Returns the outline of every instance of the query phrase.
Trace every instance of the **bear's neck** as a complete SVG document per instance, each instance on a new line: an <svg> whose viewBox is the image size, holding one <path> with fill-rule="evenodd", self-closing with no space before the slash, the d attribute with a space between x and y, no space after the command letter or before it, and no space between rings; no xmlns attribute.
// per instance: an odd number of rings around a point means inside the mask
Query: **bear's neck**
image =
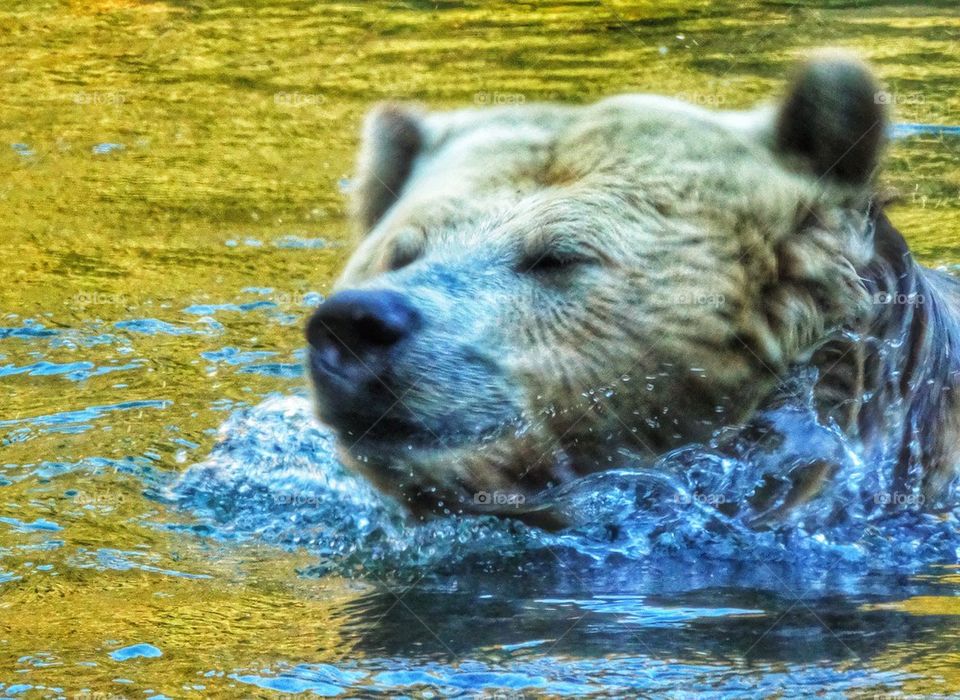
<svg viewBox="0 0 960 700"><path fill-rule="evenodd" d="M844 430L860 439L867 459L892 466L888 487L895 492L917 492L936 500L956 475L960 452L960 401L956 395L960 370L960 283L947 276L923 267L914 260L904 239L880 210L873 218L876 255L871 262L858 271L872 298L871 313L859 323L846 329L842 337L822 347L812 359L820 372L815 394L822 417L836 420Z"/></svg>

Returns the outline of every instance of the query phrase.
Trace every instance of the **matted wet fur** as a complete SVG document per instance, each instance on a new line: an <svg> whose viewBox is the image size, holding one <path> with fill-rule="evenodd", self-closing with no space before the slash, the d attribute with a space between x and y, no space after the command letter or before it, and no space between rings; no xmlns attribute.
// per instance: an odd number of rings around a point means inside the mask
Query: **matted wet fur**
<svg viewBox="0 0 960 700"><path fill-rule="evenodd" d="M403 105L380 105L367 120L353 191L353 213L362 237L332 295L308 322L309 366L319 418L336 430L342 459L419 515L490 511L550 524L528 504L544 489L592 472L623 466L623 450L650 457L708 438L720 427L746 424L794 367L811 364L820 370L816 405L824 421L835 420L880 463L892 454L896 483L910 489L912 479L933 503L957 474L957 287L951 279L918 266L876 202L873 181L888 121L877 83L863 64L846 55L826 52L801 66L779 107L742 112L711 111L657 95L623 95L585 106L527 105L434 113ZM800 487L808 499L831 471L824 467Z"/></svg>

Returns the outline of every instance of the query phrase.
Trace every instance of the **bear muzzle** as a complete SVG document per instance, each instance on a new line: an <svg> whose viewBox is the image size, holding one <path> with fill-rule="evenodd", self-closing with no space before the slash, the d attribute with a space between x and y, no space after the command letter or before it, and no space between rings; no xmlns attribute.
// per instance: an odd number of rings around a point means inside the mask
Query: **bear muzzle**
<svg viewBox="0 0 960 700"><path fill-rule="evenodd" d="M391 397L390 370L405 343L423 325L420 313L403 294L390 290L347 290L335 294L318 307L306 324L305 334L308 345L308 370L317 393L319 411L323 420L339 430L369 430L383 415L390 405L378 406Z"/></svg>
<svg viewBox="0 0 960 700"><path fill-rule="evenodd" d="M372 373L384 362L392 349L421 326L420 314L402 293L390 290L347 290L335 294L318 307L307 323L305 330L306 340L327 371L344 376L349 376L361 370Z"/></svg>

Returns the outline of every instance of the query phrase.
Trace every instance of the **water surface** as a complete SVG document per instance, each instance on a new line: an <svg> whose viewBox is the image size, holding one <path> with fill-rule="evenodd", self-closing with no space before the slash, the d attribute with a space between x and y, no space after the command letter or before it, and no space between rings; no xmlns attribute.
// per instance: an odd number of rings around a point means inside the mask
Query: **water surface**
<svg viewBox="0 0 960 700"><path fill-rule="evenodd" d="M960 578L954 557L898 569L929 544L936 525L905 541L899 561L883 548L854 553L851 566L832 549L804 549L823 569L758 564L756 555L737 567L716 557L679 566L602 546L602 532L572 542L484 521L449 522L416 533L398 523L396 514L325 459L323 480L305 489L298 467L327 437L308 430L302 396L300 325L350 251L341 189L350 175L361 115L377 99L410 99L441 106L553 100L581 103L622 91L658 91L716 107L743 107L770 96L799 52L825 43L856 48L875 64L890 93L899 126L883 183L901 195L890 214L925 263L951 268L960 263L960 93L956 92L960 16L953 2L654 3L302 2L79 0L9 0L0 11L0 258L0 660L0 693L15 697L71 696L86 689L128 697L431 694L581 695L840 694L960 694ZM301 496L287 501L229 474L218 499L205 480L179 508L168 488L188 466L239 451L263 461L262 444L279 444L264 473ZM253 446L236 435L243 426L266 426L275 440Z"/></svg>

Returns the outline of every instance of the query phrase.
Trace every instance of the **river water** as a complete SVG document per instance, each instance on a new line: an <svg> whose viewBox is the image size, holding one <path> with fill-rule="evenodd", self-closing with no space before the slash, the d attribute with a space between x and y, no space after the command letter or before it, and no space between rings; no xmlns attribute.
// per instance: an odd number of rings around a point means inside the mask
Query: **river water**
<svg viewBox="0 0 960 700"><path fill-rule="evenodd" d="M924 263L951 269L960 263L960 93L957 88L960 15L954 2L367 2L196 0L8 0L0 10L0 260L0 695L17 697L278 697L295 695L628 696L960 694L960 576L954 515L877 523L860 513L831 530L776 537L742 532L695 507L639 517L631 510L648 493L684 488L641 471L612 475L563 497L587 504L630 535L616 538L606 526L553 535L486 520L448 521L416 529L330 458L329 436L309 419L302 372L301 325L350 252L341 191L351 171L359 120L377 99L410 99L441 106L556 100L582 104L623 90L659 92L722 108L741 108L774 95L796 55L821 44L853 47L872 61L887 86L898 124L883 183L900 197L889 213ZM613 494L601 504L590 503L590 492Z"/></svg>

